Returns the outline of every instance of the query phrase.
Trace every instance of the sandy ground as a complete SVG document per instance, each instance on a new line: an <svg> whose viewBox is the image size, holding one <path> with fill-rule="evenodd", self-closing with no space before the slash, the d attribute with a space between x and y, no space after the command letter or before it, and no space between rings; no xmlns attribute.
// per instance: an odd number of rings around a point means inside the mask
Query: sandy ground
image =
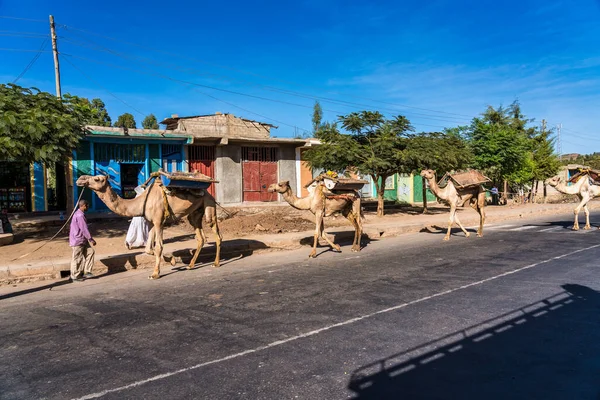
<svg viewBox="0 0 600 400"><path fill-rule="evenodd" d="M225 240L253 235L306 231L314 229L314 218L309 211L299 211L288 207L246 209L239 209L229 210L230 216L223 215L224 219L219 222L219 228ZM43 244L59 230L60 226L40 226L15 229L15 241L9 246L0 248L0 265L30 263L37 263L45 260L52 261L71 257L71 249L68 244L68 227L53 240L37 251L32 252ZM117 219L105 221L93 222L89 224L90 230L97 242L96 250L98 254L126 252L125 239L130 219ZM166 244L174 241L190 239L194 238L194 231L184 218L178 223L170 223L164 233L164 240ZM331 217L326 220L327 226L349 226L349 222L342 217ZM213 234L210 228L204 227L209 241L213 241ZM28 255L17 260L17 258L28 253Z"/></svg>

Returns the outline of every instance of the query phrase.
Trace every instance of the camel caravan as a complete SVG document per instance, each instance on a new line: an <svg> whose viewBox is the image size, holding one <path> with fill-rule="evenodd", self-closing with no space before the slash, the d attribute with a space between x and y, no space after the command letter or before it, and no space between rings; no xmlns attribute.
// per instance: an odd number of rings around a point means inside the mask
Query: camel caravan
<svg viewBox="0 0 600 400"><path fill-rule="evenodd" d="M206 190L211 183L219 182L201 173L166 173L161 170L152 174L142 187L146 188L142 195L132 199L121 198L111 187L106 175L82 176L76 182L77 186L88 188L95 192L111 211L119 215L129 217L143 216L152 226L144 252L155 256L155 266L150 279L160 279L160 269L163 252L163 228L169 217L176 220L186 216L195 231L197 247L187 268L192 270L207 238L202 228L203 218L215 235L216 249L214 267L219 267L222 237L219 231L216 209L217 203L213 196ZM305 186L310 194L306 197L298 197L293 193L288 180L270 185L269 192L279 193L285 201L298 210L309 210L315 217L315 229L313 245L309 257L315 258L319 238L323 238L335 251L341 252L341 248L330 239L325 232L324 217L340 214L347 218L354 228L353 252L361 251L362 223L363 219L360 190L368 181L339 177L337 173L329 171L318 176ZM468 238L469 233L461 223L457 214L457 208L469 205L479 214L479 225L477 236L482 238L485 219L486 190L482 185L491 181L478 171L474 170L445 174L438 182L434 170L426 169L420 173L437 199L450 207L447 231L443 240L449 240L455 222ZM585 169L573 176L568 185L557 176L549 179L545 182L561 193L579 196L580 201L574 211L575 217L573 230L579 230L578 215L583 208L586 218L584 229L590 229L588 202L593 198L600 195L600 171Z"/></svg>

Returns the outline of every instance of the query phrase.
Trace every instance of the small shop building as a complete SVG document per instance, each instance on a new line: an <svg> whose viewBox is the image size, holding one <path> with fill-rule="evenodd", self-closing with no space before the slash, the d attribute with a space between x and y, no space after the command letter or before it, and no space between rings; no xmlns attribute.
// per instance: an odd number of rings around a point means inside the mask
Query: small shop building
<svg viewBox="0 0 600 400"><path fill-rule="evenodd" d="M89 132L81 142L74 153L72 162L73 192L74 199L78 198L82 189L74 184L81 175L107 175L112 187L118 195L124 198L134 198L136 194L134 189L147 180L151 173L162 169L169 172L178 171L185 171L184 154L184 145L190 143L192 138L188 135L159 130L141 129L133 129L93 126L88 126ZM82 197L91 203L91 210L98 211L108 209L92 190L87 190Z"/></svg>

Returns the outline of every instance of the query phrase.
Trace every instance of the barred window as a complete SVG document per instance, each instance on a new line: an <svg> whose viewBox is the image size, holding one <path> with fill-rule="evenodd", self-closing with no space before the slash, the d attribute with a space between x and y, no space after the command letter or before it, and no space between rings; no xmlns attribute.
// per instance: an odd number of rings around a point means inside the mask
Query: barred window
<svg viewBox="0 0 600 400"><path fill-rule="evenodd" d="M108 162L112 160L118 162L127 162L144 163L146 159L146 149L144 144L120 144L94 143L94 161L99 162Z"/></svg>
<svg viewBox="0 0 600 400"><path fill-rule="evenodd" d="M245 161L275 162L277 162L278 158L278 147L242 147L242 160Z"/></svg>

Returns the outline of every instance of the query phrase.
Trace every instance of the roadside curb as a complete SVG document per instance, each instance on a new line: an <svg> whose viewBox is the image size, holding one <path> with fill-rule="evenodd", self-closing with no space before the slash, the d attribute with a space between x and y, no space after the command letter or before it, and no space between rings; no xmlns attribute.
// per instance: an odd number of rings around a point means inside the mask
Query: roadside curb
<svg viewBox="0 0 600 400"><path fill-rule="evenodd" d="M272 235L259 235L222 241L222 255L226 256L239 255L246 256L257 252L299 249L304 246L312 246L314 231L305 231ZM70 272L70 259L62 259L44 263L12 265L0 268L0 285L61 278ZM363 231L363 241L366 236L370 240L379 240L383 238L394 237L409 233L417 233L422 231L443 232L447 227L447 213L431 216L427 222L417 215L414 222L365 223ZM134 252L108 255L97 254L94 270L96 274L114 273L134 269L153 268L155 257L147 254L140 250ZM511 209L504 213L486 218L486 224L490 223L532 218L543 215L564 213L573 208L567 207L548 206L529 209ZM174 258L175 264L184 268L191 259L195 244L194 240L179 242L176 249L169 248L163 256L163 267L172 267L170 263ZM349 227L330 227L326 233L333 236L336 243L345 244L351 243L354 237L354 231ZM202 249L198 263L212 263L215 253L215 245L211 242ZM468 211L460 216L464 226L474 226L480 222L477 214ZM592 209L600 208L600 201L595 207L590 205Z"/></svg>

